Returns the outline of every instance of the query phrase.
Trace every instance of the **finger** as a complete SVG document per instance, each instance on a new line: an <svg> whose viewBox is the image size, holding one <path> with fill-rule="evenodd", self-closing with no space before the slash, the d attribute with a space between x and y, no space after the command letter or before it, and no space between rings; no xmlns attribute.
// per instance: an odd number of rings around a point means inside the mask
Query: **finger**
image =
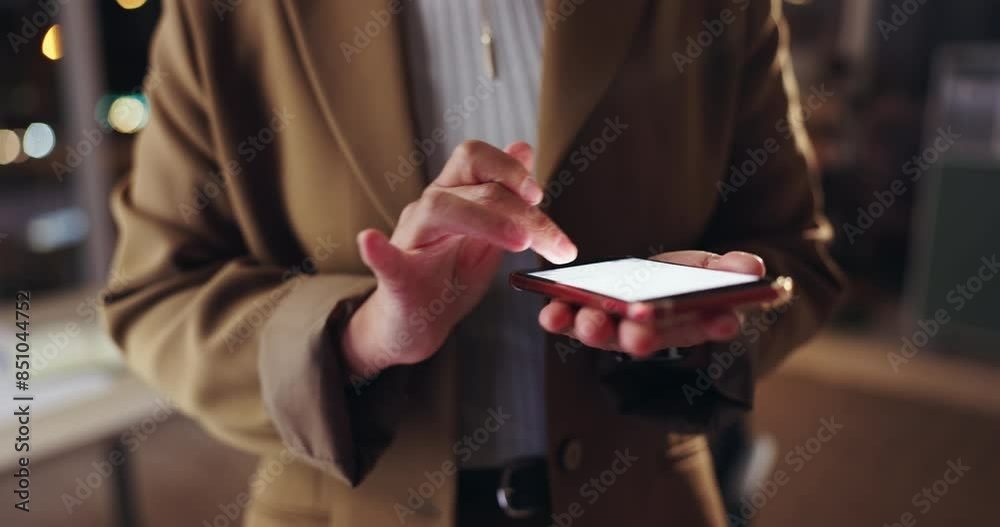
<svg viewBox="0 0 1000 527"><path fill-rule="evenodd" d="M645 302L630 302L626 310L626 317L630 319L642 322L653 321L656 315L656 308L653 304Z"/></svg>
<svg viewBox="0 0 1000 527"><path fill-rule="evenodd" d="M565 264L574 261L578 255L578 249L565 232L537 207L528 206L521 209L522 213L515 216L516 220L524 226L531 235L530 248L554 264Z"/></svg>
<svg viewBox="0 0 1000 527"><path fill-rule="evenodd" d="M562 264L570 262L576 259L578 252L577 248L561 228L556 225L546 214L536 207L526 204L507 190L494 183L460 187L447 190L451 193L481 205L483 209L495 214L499 213L510 219L516 227L518 237L527 233L528 239L526 248L530 248L553 263ZM508 227L514 229L513 225Z"/></svg>
<svg viewBox="0 0 1000 527"><path fill-rule="evenodd" d="M737 336L741 324L739 315L737 313L730 311L702 317L700 324L704 333L708 340L722 342L730 340Z"/></svg>
<svg viewBox="0 0 1000 527"><path fill-rule="evenodd" d="M504 152L519 161L522 165L529 173L533 173L534 169L535 157L533 148L527 142L521 141L516 141L507 146L504 150Z"/></svg>
<svg viewBox="0 0 1000 527"><path fill-rule="evenodd" d="M520 160L484 142L478 141L465 141L455 149L439 176L433 180L432 185L451 187L493 182L506 188L531 205L536 205L541 202L544 196L542 189L532 177L530 172ZM523 147L516 147L517 152L523 156Z"/></svg>
<svg viewBox="0 0 1000 527"><path fill-rule="evenodd" d="M582 307L576 314L574 321L572 332L581 342L590 347L599 348L605 347L615 336L616 330L616 324L607 313L592 307Z"/></svg>
<svg viewBox="0 0 1000 527"><path fill-rule="evenodd" d="M660 350L672 347L689 347L698 345L707 341L708 337L702 324L698 321L693 321L677 324L667 328L662 328L652 324L645 324L629 320L620 323L618 339L624 352L639 358L647 358Z"/></svg>
<svg viewBox="0 0 1000 527"><path fill-rule="evenodd" d="M672 347L687 347L696 346L710 341L725 342L734 338L738 333L740 324L738 315L734 312L723 312L686 318L678 322L668 322L664 324L655 324L639 322L634 320L624 320L619 324L618 340L623 351L639 358L645 358L660 350Z"/></svg>
<svg viewBox="0 0 1000 527"><path fill-rule="evenodd" d="M372 271L379 280L390 283L395 283L406 274L405 256L398 248L392 245L383 233L375 229L365 229L357 235L357 243L362 260Z"/></svg>
<svg viewBox="0 0 1000 527"><path fill-rule="evenodd" d="M684 250L664 253L651 257L656 260L685 265L689 265L711 269L763 276L766 270L763 260L758 256L750 253L739 251L734 251L721 255L712 252L693 250Z"/></svg>
<svg viewBox="0 0 1000 527"><path fill-rule="evenodd" d="M699 267L708 267L713 261L719 259L720 255L711 252L696 250L678 251L668 252L656 255L651 258L655 260Z"/></svg>
<svg viewBox="0 0 1000 527"><path fill-rule="evenodd" d="M764 262L759 256L750 253L739 251L732 251L710 261L706 268L712 269L728 271L759 276L764 276L766 269Z"/></svg>
<svg viewBox="0 0 1000 527"><path fill-rule="evenodd" d="M626 319L619 322L617 340L622 351L638 359L647 358L659 349L661 349L661 338L655 325L650 323L644 323L633 320Z"/></svg>
<svg viewBox="0 0 1000 527"><path fill-rule="evenodd" d="M571 305L560 301L554 300L544 306L539 313L539 323L542 328L551 333L561 334L571 330L575 317L575 309Z"/></svg>
<svg viewBox="0 0 1000 527"><path fill-rule="evenodd" d="M429 244L443 237L451 235L465 235L488 242L492 245L514 252L520 252L532 246L532 234L510 214L498 207L485 207L474 201L466 199L452 190L440 190L428 189L422 198L405 208L393 237L393 241L405 248L418 248ZM518 200L511 195L511 200Z"/></svg>

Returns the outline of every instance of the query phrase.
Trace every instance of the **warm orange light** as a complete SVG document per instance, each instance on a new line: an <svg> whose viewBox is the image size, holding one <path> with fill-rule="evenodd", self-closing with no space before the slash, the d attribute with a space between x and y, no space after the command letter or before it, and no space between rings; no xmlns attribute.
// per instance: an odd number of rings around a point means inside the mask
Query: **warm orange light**
<svg viewBox="0 0 1000 527"><path fill-rule="evenodd" d="M0 165L4 165L12 163L18 158L21 149L20 140L16 132L3 128L0 132Z"/></svg>
<svg viewBox="0 0 1000 527"><path fill-rule="evenodd" d="M135 9L141 7L145 4L147 0L117 0L117 3L123 8L128 10Z"/></svg>
<svg viewBox="0 0 1000 527"><path fill-rule="evenodd" d="M42 41L42 54L53 61L58 60L63 57L63 49L62 44L61 29L59 24L55 24L47 31Z"/></svg>

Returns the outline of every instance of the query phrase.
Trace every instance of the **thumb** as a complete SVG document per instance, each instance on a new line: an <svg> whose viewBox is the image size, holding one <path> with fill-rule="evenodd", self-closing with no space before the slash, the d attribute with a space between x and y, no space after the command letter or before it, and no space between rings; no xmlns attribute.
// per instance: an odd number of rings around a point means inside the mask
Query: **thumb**
<svg viewBox="0 0 1000 527"><path fill-rule="evenodd" d="M731 251L715 259L706 266L706 268L760 276L764 276L766 272L766 267L762 258L754 254L740 251Z"/></svg>
<svg viewBox="0 0 1000 527"><path fill-rule="evenodd" d="M405 274L405 267L404 254L396 247L391 244L385 234L375 229L365 229L357 235L357 242L362 260L372 271L380 282L397 283Z"/></svg>

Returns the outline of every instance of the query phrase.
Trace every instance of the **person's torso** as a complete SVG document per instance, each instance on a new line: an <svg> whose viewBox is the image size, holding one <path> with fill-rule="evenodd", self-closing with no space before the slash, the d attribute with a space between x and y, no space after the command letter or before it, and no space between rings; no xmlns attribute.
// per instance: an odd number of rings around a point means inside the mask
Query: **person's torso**
<svg viewBox="0 0 1000 527"><path fill-rule="evenodd" d="M370 226L389 232L402 207L418 198L424 182L417 135L409 99L400 22L383 2L319 3L291 1L245 3L196 38L200 54L206 121L224 176L226 192L250 259L300 269L307 260L315 272L368 274L355 245L355 233ZM686 48L688 40L732 1L624 3L586 2L545 21L545 48L539 109L538 178L548 185L544 209L578 245L581 258L621 255L647 256L667 250L698 248L719 201L716 184L727 175L745 41L745 21L739 19L680 71L673 54ZM693 485L704 484L704 471L663 458L666 441L660 428L617 415L599 391L587 349L557 354L551 340L546 353L546 409L556 511L578 500L581 481L607 467L617 449L627 448L645 462L636 466L615 489L587 508L587 522L626 521L638 494L672 506L641 511L649 518L685 518L685 500L697 501ZM457 374L452 346L422 367L427 375L410 396L410 408L389 451L363 486L352 490L309 467L286 468L287 482L266 488L264 502L288 510L326 510L335 525L397 523L393 503L404 503L431 473L455 458ZM434 505L407 520L406 525L447 525L454 482L447 481L426 500ZM586 446L574 470L564 468L561 450L570 436ZM218 17L208 6L205 19Z"/></svg>

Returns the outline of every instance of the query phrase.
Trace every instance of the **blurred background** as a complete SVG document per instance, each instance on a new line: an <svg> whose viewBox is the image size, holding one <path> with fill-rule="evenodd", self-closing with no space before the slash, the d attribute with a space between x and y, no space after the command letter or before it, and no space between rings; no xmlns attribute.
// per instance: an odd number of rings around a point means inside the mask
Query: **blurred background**
<svg viewBox="0 0 1000 527"><path fill-rule="evenodd" d="M738 478L723 481L741 515L759 525L993 525L1000 514L993 499L1000 477L1000 279L991 282L981 271L1000 250L1000 0L787 0L786 13L792 31L794 58L804 101L802 118L811 132L821 163L827 210L838 236L833 253L852 279L852 294L836 323L760 386L749 446L741 458ZM106 205L109 188L129 168L132 142L149 118L143 88L157 82L157 73L147 68L148 44L161 8L158 0L0 0L0 22L5 42L0 45L0 295L11 299L17 290L31 289L34 339L31 514L0 508L1 525L213 525L224 505L246 486L254 460L219 445L123 370L114 348L101 334L96 317L99 284L128 278L105 276L115 236ZM10 401L13 351L0 344L0 398ZM2 412L0 434L6 443L17 434L11 412ZM843 426L827 442L816 435L831 419ZM7 446L0 453L3 471L15 470L15 453ZM3 327L0 342L13 342L10 328ZM953 466L969 466L955 482Z"/></svg>

